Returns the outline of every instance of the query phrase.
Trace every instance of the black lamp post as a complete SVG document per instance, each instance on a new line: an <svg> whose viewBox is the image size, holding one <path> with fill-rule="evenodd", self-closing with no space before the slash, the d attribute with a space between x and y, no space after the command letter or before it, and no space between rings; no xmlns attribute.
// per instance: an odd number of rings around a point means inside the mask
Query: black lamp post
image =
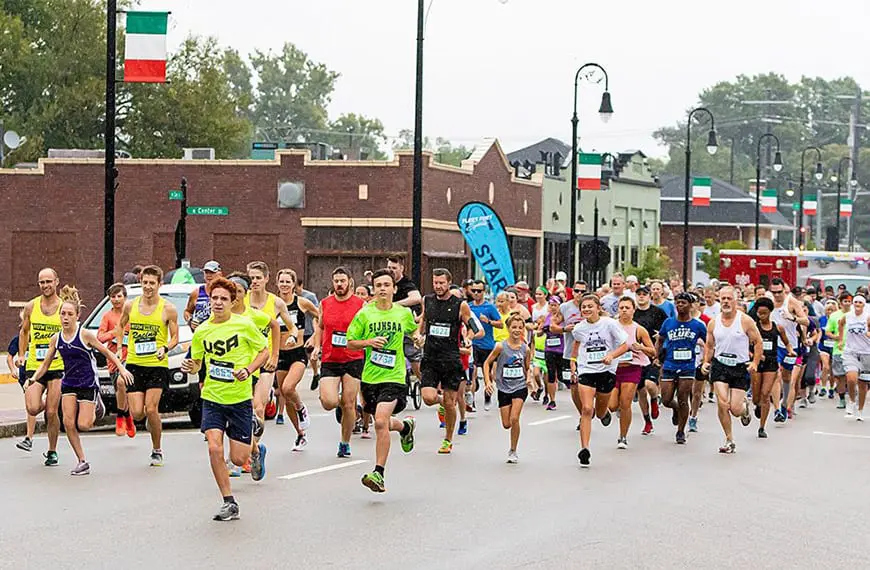
<svg viewBox="0 0 870 570"><path fill-rule="evenodd" d="M605 88L599 109L599 114L603 122L607 122L611 118L613 111L609 89L609 79L606 70L600 65L596 63L586 63L579 68L575 74L573 115L571 121L572 125L571 184L570 232L568 253L570 266L569 271L569 283L573 283L575 279L575 269L576 261L575 257L577 233L577 204L578 200L577 181L577 165L578 157L577 140L578 132L577 95L578 85L581 73L584 69L593 68L599 69L604 75L605 83Z"/></svg>
<svg viewBox="0 0 870 570"><path fill-rule="evenodd" d="M802 249L805 229L804 218L804 196L805 168L804 164L805 156L808 151L814 151L817 157L817 161L814 174L815 180L820 181L823 177L823 170L821 162L821 152L819 148L815 146L809 146L802 151L801 156L800 181L799 192L799 207L798 216L800 221L798 231L798 249Z"/></svg>
<svg viewBox="0 0 870 570"><path fill-rule="evenodd" d="M857 180L853 162L850 157L847 156L840 159L838 163L837 176L837 200L835 210L836 223L837 251L839 251L840 247L841 215L840 211L841 205L841 191L842 169L843 164L846 160L853 166L850 180L850 184L852 187L857 186Z"/></svg>
<svg viewBox="0 0 870 570"><path fill-rule="evenodd" d="M421 287L422 271L422 205L423 201L422 190L422 141L423 68L424 15L425 17L424 0L418 0L416 58L415 109L413 172L412 219L412 247L411 260L412 280Z"/></svg>
<svg viewBox="0 0 870 570"><path fill-rule="evenodd" d="M690 200L691 188L690 184L691 162L691 125L693 117L696 113L703 113L709 116L711 123L711 127L708 133L707 148L708 153L712 155L716 153L718 149L718 143L715 128L715 120L713 114L706 108L700 107L691 110L688 115L685 154L685 188L684 211L683 244L683 267L682 278L684 287L688 287L689 263L689 222Z"/></svg>
<svg viewBox="0 0 870 570"><path fill-rule="evenodd" d="M760 249L760 200L761 190L760 185L761 163L761 144L768 136L776 141L776 150L773 165L774 171L779 172L783 169L780 147L780 140L772 133L765 133L759 137L757 144L756 177L756 201L755 224L755 230L754 249Z"/></svg>

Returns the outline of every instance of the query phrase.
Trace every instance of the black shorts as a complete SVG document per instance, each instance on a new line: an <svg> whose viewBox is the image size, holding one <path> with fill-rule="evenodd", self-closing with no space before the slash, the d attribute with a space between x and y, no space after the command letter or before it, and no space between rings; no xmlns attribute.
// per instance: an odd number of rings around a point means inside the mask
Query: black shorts
<svg viewBox="0 0 870 570"><path fill-rule="evenodd" d="M168 390L169 386L169 372L168 368L160 367L151 367L132 364L126 366L127 370L134 376L134 380L133 384L127 386L127 393L142 392L152 389L157 389Z"/></svg>
<svg viewBox="0 0 870 570"><path fill-rule="evenodd" d="M96 405L98 390L97 388L81 388L61 385L61 393L62 397L68 394L72 394L76 396L76 402L88 402Z"/></svg>
<svg viewBox="0 0 870 570"><path fill-rule="evenodd" d="M458 358L446 358L442 360L431 359L424 359L421 365L421 372L422 378L421 384L423 388L436 388L440 387L445 390L457 391L459 388L460 383L465 380L465 377L461 362Z"/></svg>
<svg viewBox="0 0 870 570"><path fill-rule="evenodd" d="M722 363L714 358L710 372L710 378L713 383L720 382L728 384L730 389L748 390L750 386L750 377L748 372L746 363L742 363L735 366L729 366Z"/></svg>
<svg viewBox="0 0 870 570"><path fill-rule="evenodd" d="M524 401L528 398L528 388L523 388L514 392L503 392L499 390L497 395L499 408L511 406L513 400L518 399Z"/></svg>
<svg viewBox="0 0 870 570"><path fill-rule="evenodd" d="M287 350L279 350L279 356L276 371L289 371L291 365L297 362L300 362L307 366L308 362L308 354L303 346Z"/></svg>
<svg viewBox="0 0 870 570"><path fill-rule="evenodd" d="M348 375L358 380L361 379L362 373L364 366L364 359L358 359L343 363L322 362L320 373L321 378L342 378L344 375Z"/></svg>
<svg viewBox="0 0 870 570"><path fill-rule="evenodd" d="M759 373L763 373L776 372L779 370L779 364L775 355L771 358L767 358L763 359L759 365L758 370Z"/></svg>
<svg viewBox="0 0 870 570"><path fill-rule="evenodd" d="M209 430L217 429L223 431L229 439L245 444L250 444L252 440L252 424L253 412L252 401L248 400L230 405L220 404L207 400L202 400L201 432L205 433Z"/></svg>
<svg viewBox="0 0 870 570"><path fill-rule="evenodd" d="M559 380L561 380L564 363L564 360L561 353L555 352L549 352L545 351L545 361L547 369L547 383L555 383Z"/></svg>
<svg viewBox="0 0 870 570"><path fill-rule="evenodd" d="M371 414L375 414L378 403L395 401L396 403L392 413L397 414L404 410L406 406L407 394L408 389L406 384L400 384L392 382L374 383L369 383L361 382L361 394L364 401L364 412Z"/></svg>
<svg viewBox="0 0 870 570"><path fill-rule="evenodd" d="M423 358L423 350L417 347L416 346L411 338L406 335L403 340L403 352L407 361L412 362L421 362Z"/></svg>
<svg viewBox="0 0 870 570"><path fill-rule="evenodd" d="M482 367L488 357L491 353L493 349L484 349L474 346L473 347L473 361L474 365L478 367Z"/></svg>
<svg viewBox="0 0 870 570"><path fill-rule="evenodd" d="M661 376L662 381L689 380L693 380L696 376L694 368L686 368L679 370L671 370L663 369Z"/></svg>
<svg viewBox="0 0 870 570"><path fill-rule="evenodd" d="M64 371L60 370L61 371L47 371L37 382L44 387L48 387L48 382L57 380L61 380ZM26 376L25 380L32 378L36 371L26 371Z"/></svg>
<svg viewBox="0 0 870 570"><path fill-rule="evenodd" d="M616 378L615 373L609 372L602 372L598 373L588 373L579 375L579 384L583 386L594 387L598 393L609 393L614 390Z"/></svg>
<svg viewBox="0 0 870 570"><path fill-rule="evenodd" d="M642 367L641 374L641 380L646 381L652 381L658 386L659 382L661 368L653 364L649 364L649 365Z"/></svg>

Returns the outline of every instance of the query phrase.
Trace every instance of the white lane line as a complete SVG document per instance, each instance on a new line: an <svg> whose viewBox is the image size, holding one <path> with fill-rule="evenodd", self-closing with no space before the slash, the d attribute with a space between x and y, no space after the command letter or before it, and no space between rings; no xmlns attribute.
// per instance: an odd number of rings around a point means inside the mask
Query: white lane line
<svg viewBox="0 0 870 570"><path fill-rule="evenodd" d="M813 434L816 435L828 436L849 438L862 439L870 439L870 435L849 434L835 433L826 432L818 431L814 431Z"/></svg>
<svg viewBox="0 0 870 570"><path fill-rule="evenodd" d="M345 463L337 464L315 469L294 473L287 475L278 477L278 479L286 480L290 480L335 470L342 469L368 462L368 460L355 460Z"/></svg>
<svg viewBox="0 0 870 570"><path fill-rule="evenodd" d="M531 422L527 425L531 426L535 426L547 424L556 422L571 418L573 416L567 415L561 415L563 416L558 416L539 421Z"/></svg>

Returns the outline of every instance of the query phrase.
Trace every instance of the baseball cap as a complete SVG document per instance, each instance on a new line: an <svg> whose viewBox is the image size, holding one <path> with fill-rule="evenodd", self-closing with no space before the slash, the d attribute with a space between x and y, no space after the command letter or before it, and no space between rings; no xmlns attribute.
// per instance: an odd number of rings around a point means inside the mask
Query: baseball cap
<svg viewBox="0 0 870 570"><path fill-rule="evenodd" d="M625 278L625 282L628 283L638 283L639 281L637 276L633 275L630 275Z"/></svg>
<svg viewBox="0 0 870 570"><path fill-rule="evenodd" d="M640 294L641 293L649 295L650 293L650 289L649 287L645 285L641 285L636 291L636 293Z"/></svg>
<svg viewBox="0 0 870 570"><path fill-rule="evenodd" d="M567 281L567 275L564 271L560 271L556 273L555 278L556 281Z"/></svg>
<svg viewBox="0 0 870 570"><path fill-rule="evenodd" d="M203 271L213 272L217 272L221 271L221 265L216 261L212 260L207 262L203 265Z"/></svg>

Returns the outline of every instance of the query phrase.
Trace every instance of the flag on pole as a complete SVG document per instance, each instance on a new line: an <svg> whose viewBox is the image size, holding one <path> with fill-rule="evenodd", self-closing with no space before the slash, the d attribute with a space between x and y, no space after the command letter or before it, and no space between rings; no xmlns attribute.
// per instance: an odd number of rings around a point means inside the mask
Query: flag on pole
<svg viewBox="0 0 870 570"><path fill-rule="evenodd" d="M578 189L583 190L601 190L601 174L602 170L601 163L601 155L596 153L578 153L578 167L577 171L578 175L577 184Z"/></svg>
<svg viewBox="0 0 870 570"><path fill-rule="evenodd" d="M707 177L693 177L692 196L692 205L709 207L711 198L711 178Z"/></svg>
<svg viewBox="0 0 870 570"><path fill-rule="evenodd" d="M842 199L840 205L840 217L848 218L852 216L853 204L852 199Z"/></svg>
<svg viewBox="0 0 870 570"><path fill-rule="evenodd" d="M126 33L124 75L124 82L166 83L167 40L168 12L128 12L126 19Z"/></svg>
<svg viewBox="0 0 870 570"><path fill-rule="evenodd" d="M762 191L761 202L761 213L773 213L777 211L777 189L765 189Z"/></svg>
<svg viewBox="0 0 870 570"><path fill-rule="evenodd" d="M804 204L804 214L809 216L813 216L817 215L817 199L815 195L809 195L805 197Z"/></svg>

